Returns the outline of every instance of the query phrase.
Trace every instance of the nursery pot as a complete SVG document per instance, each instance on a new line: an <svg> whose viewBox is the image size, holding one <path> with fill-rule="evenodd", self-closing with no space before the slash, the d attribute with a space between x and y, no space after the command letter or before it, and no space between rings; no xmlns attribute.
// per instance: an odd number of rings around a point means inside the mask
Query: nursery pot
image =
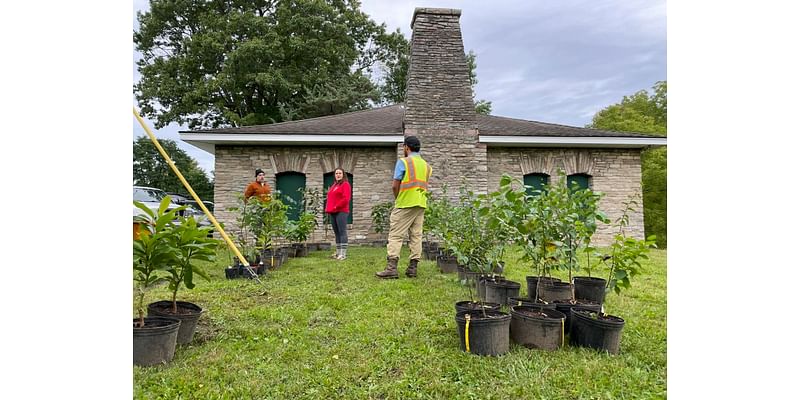
<svg viewBox="0 0 800 400"><path fill-rule="evenodd" d="M307 243L306 247L307 247L308 252L311 252L319 250L319 243L313 242L315 243Z"/></svg>
<svg viewBox="0 0 800 400"><path fill-rule="evenodd" d="M319 242L321 243L317 243L317 247L319 250L323 250L326 251L331 249L331 243L327 242Z"/></svg>
<svg viewBox="0 0 800 400"><path fill-rule="evenodd" d="M172 301L167 300L163 300L148 304L148 317L166 317L180 320L180 327L178 331L177 344L182 345L191 342L196 329L197 323L203 312L202 308L192 303L183 301L177 301L177 314L172 314Z"/></svg>
<svg viewBox="0 0 800 400"><path fill-rule="evenodd" d="M486 292L485 281L489 280L494 281L498 281L505 280L505 277L498 275L480 275L476 281L476 290L478 295L481 299L486 300Z"/></svg>
<svg viewBox="0 0 800 400"><path fill-rule="evenodd" d="M575 299L588 300L602 305L605 297L606 280L601 278L589 277L580 276L582 277L574 277L573 282L575 295Z"/></svg>
<svg viewBox="0 0 800 400"><path fill-rule="evenodd" d="M553 310L557 309L555 303L544 303L536 302L531 299L527 297L509 297L507 305L512 306L531 306Z"/></svg>
<svg viewBox="0 0 800 400"><path fill-rule="evenodd" d="M484 309L488 311L499 311L502 304L494 303L490 303L484 302L483 305L479 302L475 302L467 300L463 301L455 302L455 308L457 314L461 312L468 311L472 311Z"/></svg>
<svg viewBox="0 0 800 400"><path fill-rule="evenodd" d="M486 301L498 303L503 305L508 304L508 297L518 297L521 284L520 283L508 280L501 280L499 281L485 280L485 287Z"/></svg>
<svg viewBox="0 0 800 400"><path fill-rule="evenodd" d="M564 325L566 317L564 314L556 310L532 306L511 306L510 336L513 341L527 348L534 348L546 350L556 350L563 346L564 341L565 327Z"/></svg>
<svg viewBox="0 0 800 400"><path fill-rule="evenodd" d="M548 302L552 302L560 300L565 300L567 301L572 299L572 284L565 282L541 282L539 285L539 298L543 301Z"/></svg>
<svg viewBox="0 0 800 400"><path fill-rule="evenodd" d="M180 320L172 318L158 317L145 317L145 327L137 327L138 318L133 318L133 361L134 365L145 366L151 366L169 362L173 359L176 346L179 328L181 324Z"/></svg>
<svg viewBox="0 0 800 400"><path fill-rule="evenodd" d="M238 276L241 277L248 278L252 279L253 277L251 273L246 266L240 265L238 271ZM259 266L250 266L249 269L254 273L258 274L258 272Z"/></svg>
<svg viewBox="0 0 800 400"><path fill-rule="evenodd" d="M229 267L225 268L225 275L226 279L234 279L238 277L239 273L239 267L237 266L231 266L233 267Z"/></svg>
<svg viewBox="0 0 800 400"><path fill-rule="evenodd" d="M527 288L528 297L536 301L535 296L537 283L541 280L542 284L543 285L550 282L560 282L559 278L544 277L536 276L526 276ZM539 290L541 291L541 286ZM541 292L540 294L539 298L541 296Z"/></svg>
<svg viewBox="0 0 800 400"><path fill-rule="evenodd" d="M571 309L582 310L586 310L594 312L601 312L601 305L597 303L584 300L577 300L574 304L569 301L559 301L552 303L555 305L555 309L565 314L566 316L565 324L566 332L570 332L572 318L571 315Z"/></svg>
<svg viewBox="0 0 800 400"><path fill-rule="evenodd" d="M458 268L457 259L453 256L440 255L436 257L437 265L442 273L450 273L457 272Z"/></svg>
<svg viewBox="0 0 800 400"><path fill-rule="evenodd" d="M498 311L485 311L486 317L484 317L484 312L479 310L459 312L455 317L459 336L460 348L464 351L479 355L501 355L505 353L509 350L509 328L511 320L511 315Z"/></svg>
<svg viewBox="0 0 800 400"><path fill-rule="evenodd" d="M293 246L288 247L286 251L287 253L287 257L292 258L297 257L298 248L293 245Z"/></svg>
<svg viewBox="0 0 800 400"><path fill-rule="evenodd" d="M458 264L457 265L457 269L458 277L459 281L462 281L466 279L466 267L462 265Z"/></svg>
<svg viewBox="0 0 800 400"><path fill-rule="evenodd" d="M305 243L297 243L299 244L294 244L286 251L290 251L291 252L294 248L295 252L295 257L304 257L308 256L309 249L308 248Z"/></svg>
<svg viewBox="0 0 800 400"><path fill-rule="evenodd" d="M611 354L618 354L620 345L621 334L625 321L621 318L610 315L603 315L599 313L595 313L596 319L591 316L592 312L587 310L577 310L573 308L571 312L570 344L584 347L588 347L606 351Z"/></svg>
<svg viewBox="0 0 800 400"><path fill-rule="evenodd" d="M480 272L474 272L467 269L465 269L465 273L464 273L467 284L472 284L474 285L478 278L481 274Z"/></svg>

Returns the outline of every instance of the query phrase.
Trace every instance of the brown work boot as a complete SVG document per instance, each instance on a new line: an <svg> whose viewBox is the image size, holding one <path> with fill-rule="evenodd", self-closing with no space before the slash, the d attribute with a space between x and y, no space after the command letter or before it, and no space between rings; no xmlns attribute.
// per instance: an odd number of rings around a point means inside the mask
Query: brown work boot
<svg viewBox="0 0 800 400"><path fill-rule="evenodd" d="M376 276L383 279L398 279L397 265L399 260L398 258L387 258L387 265L384 271L376 272Z"/></svg>
<svg viewBox="0 0 800 400"><path fill-rule="evenodd" d="M407 277L413 278L417 276L417 267L419 260L417 259L411 259L409 263L409 265L405 273Z"/></svg>

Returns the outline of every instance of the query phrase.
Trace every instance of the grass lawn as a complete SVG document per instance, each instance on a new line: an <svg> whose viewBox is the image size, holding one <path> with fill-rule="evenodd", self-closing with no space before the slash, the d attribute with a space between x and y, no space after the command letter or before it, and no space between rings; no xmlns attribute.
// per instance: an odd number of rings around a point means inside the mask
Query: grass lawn
<svg viewBox="0 0 800 400"><path fill-rule="evenodd" d="M205 309L192 344L177 348L174 360L166 366L134 368L134 399L251 399L334 398L357 399L513 399L639 399L666 398L667 351L666 328L666 250L652 250L642 274L632 279L632 288L620 296L609 292L604 310L625 319L619 356L612 356L589 349L566 346L555 353L528 349L511 342L510 351L501 357L474 356L459 349L454 302L469 299L467 289L458 282L457 274L441 274L433 261L421 261L418 279L408 279L402 274L407 264L407 248L400 263L401 279L384 281L373 276L385 266L385 248L351 247L346 261L329 260L330 251L312 252L309 257L292 259L262 278L269 292L256 282L244 279L225 280L223 268L230 256L222 249L217 264L205 267L212 281L197 279L195 290L180 290L178 299L196 303ZM516 261L517 253L512 252L506 264L506 278L522 283L521 296L527 295L525 276L533 274L531 269ZM145 302L171 298L165 286L150 290Z"/></svg>

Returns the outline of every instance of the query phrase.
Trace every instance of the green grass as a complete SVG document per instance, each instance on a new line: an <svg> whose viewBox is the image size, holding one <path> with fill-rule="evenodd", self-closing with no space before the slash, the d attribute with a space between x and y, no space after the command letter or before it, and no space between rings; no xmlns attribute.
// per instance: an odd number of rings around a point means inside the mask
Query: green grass
<svg viewBox="0 0 800 400"><path fill-rule="evenodd" d="M179 298L202 306L206 311L200 319L193 343L177 348L174 360L166 366L134 368L134 399L246 399L335 398L358 399L505 399L514 398L559 399L637 399L666 398L666 250L653 250L642 274L632 281L633 287L621 295L607 294L605 311L626 319L619 355L613 356L584 348L566 347L554 352L527 349L512 342L509 353L499 357L476 356L459 350L454 303L470 296L455 274L440 274L433 261L421 261L418 279L408 279L402 274L407 264L407 249L401 259L401 279L385 281L373 277L385 264L385 248L351 247L346 261L328 260L329 252L313 252L309 257L292 259L262 279L268 290L253 280L225 280L223 266L230 258L224 250L217 264L206 267L212 281L198 280L196 289L179 291ZM505 276L522 284L521 295L527 295L525 277L533 272L512 257L508 257ZM170 298L166 289L162 286L149 292L146 302Z"/></svg>

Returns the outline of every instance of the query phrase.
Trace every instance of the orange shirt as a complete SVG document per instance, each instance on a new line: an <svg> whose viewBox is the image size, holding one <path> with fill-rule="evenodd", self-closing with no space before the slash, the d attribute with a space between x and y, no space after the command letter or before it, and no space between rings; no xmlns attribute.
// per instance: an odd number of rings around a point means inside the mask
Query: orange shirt
<svg viewBox="0 0 800 400"><path fill-rule="evenodd" d="M246 203L247 199L255 195L259 197L263 202L270 199L271 188L266 182L260 183L254 181L248 185L246 189L244 194Z"/></svg>

